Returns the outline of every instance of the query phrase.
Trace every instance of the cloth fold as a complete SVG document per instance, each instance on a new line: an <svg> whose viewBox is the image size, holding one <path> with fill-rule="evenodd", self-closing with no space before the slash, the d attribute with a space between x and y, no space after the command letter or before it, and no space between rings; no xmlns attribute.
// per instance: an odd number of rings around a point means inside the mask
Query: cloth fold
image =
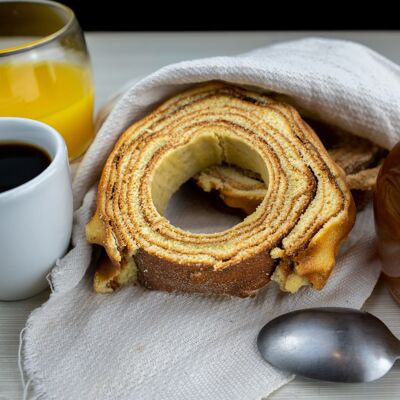
<svg viewBox="0 0 400 400"><path fill-rule="evenodd" d="M143 116L164 99L190 85L210 80L220 80L276 92L286 97L304 113L366 138L388 149L400 140L400 67L367 48L351 42L311 38L267 47L233 57L217 57L183 62L165 67L133 85L118 102L105 122L78 168L73 184L75 211L72 249L53 269L51 277L54 290L48 302L32 313L27 323L23 355L25 372L32 383L35 394L47 399L186 399L261 399L293 378L274 369L262 360L256 349L256 336L261 327L274 316L297 309L320 306L338 306L360 308L372 291L381 270L376 252L372 211L370 206L358 215L355 226L341 250L333 274L325 288L319 292L306 288L296 295L282 294L274 284L267 285L254 299L233 299L147 291L139 286L126 287L112 295L94 294L91 287L92 275L89 266L92 250L84 236L84 227L95 208L96 184L104 163L115 142L124 129Z"/></svg>

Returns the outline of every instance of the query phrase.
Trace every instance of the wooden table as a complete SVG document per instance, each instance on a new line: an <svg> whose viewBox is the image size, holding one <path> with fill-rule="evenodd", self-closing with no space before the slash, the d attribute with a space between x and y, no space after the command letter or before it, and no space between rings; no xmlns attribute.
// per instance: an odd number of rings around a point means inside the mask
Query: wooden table
<svg viewBox="0 0 400 400"><path fill-rule="evenodd" d="M215 55L230 55L275 42L309 36L308 32L291 32L263 33L91 33L86 35L95 73L96 93L96 107L102 104L109 95L130 79L147 74L166 64L182 60ZM0 302L0 399L18 399L22 397L22 390L17 365L17 356L20 331L23 327L30 312L44 302L48 296L48 291L33 298L17 302ZM335 399L400 399L400 361L382 380L366 384L342 384L322 383L299 378L275 392L270 398L277 399L309 399L316 398L322 400ZM334 33L312 32L312 36L334 37L358 41L367 45L400 64L400 32L348 32ZM396 335L400 338L400 308L391 298L382 282L380 282L365 305L364 309L374 313L386 323Z"/></svg>

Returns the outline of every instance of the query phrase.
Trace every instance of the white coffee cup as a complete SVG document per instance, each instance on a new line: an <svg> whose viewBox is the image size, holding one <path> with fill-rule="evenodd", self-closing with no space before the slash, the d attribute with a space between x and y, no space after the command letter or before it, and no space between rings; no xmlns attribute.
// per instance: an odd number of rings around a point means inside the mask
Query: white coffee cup
<svg viewBox="0 0 400 400"><path fill-rule="evenodd" d="M0 193L0 300L14 300L26 298L36 294L45 289L48 284L46 277L58 258L64 255L69 245L72 230L73 208L71 182L67 151L65 143L61 136L51 127L41 122L22 118L0 118L0 142L28 144L41 148L49 154L51 161L50 165L38 175L29 181L13 189Z"/></svg>

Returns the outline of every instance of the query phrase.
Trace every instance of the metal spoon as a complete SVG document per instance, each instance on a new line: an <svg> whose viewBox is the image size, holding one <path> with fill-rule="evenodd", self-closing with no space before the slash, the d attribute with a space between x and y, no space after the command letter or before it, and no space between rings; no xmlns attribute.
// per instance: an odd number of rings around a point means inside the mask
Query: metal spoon
<svg viewBox="0 0 400 400"><path fill-rule="evenodd" d="M400 356L400 341L394 336L383 322L369 313L347 308L315 308L295 311L280 316L267 323L261 330L258 336L257 343L262 356L266 361L276 368L310 378L328 381L343 382L369 382L380 378L390 370L394 363Z"/></svg>

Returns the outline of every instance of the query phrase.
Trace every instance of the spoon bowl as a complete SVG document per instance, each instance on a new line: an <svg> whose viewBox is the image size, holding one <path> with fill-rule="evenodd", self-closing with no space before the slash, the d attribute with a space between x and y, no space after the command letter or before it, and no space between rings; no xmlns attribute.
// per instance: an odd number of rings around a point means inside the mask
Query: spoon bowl
<svg viewBox="0 0 400 400"><path fill-rule="evenodd" d="M369 382L380 378L390 370L394 363L400 356L400 341L394 336L383 322L369 313L347 308L313 308L291 312L280 316L267 323L261 330L258 336L257 344L263 358L273 366L279 369L309 378L338 382Z"/></svg>

